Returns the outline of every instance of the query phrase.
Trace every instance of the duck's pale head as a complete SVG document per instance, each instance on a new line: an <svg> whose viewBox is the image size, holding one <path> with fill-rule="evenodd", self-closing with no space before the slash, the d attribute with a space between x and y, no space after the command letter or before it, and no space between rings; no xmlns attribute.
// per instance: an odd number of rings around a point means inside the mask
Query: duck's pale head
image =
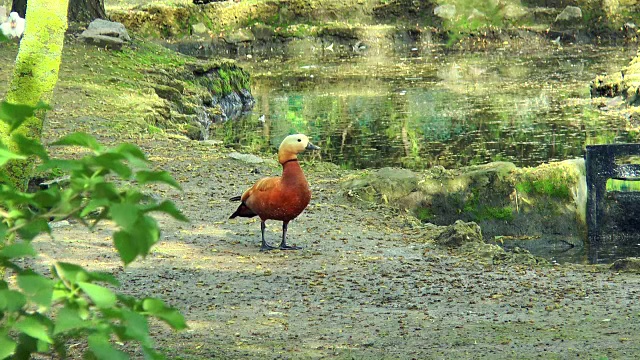
<svg viewBox="0 0 640 360"><path fill-rule="evenodd" d="M307 150L321 150L317 145L312 144L307 136L303 134L294 134L286 137L282 142L279 148L279 162L282 163L297 158L297 154Z"/></svg>

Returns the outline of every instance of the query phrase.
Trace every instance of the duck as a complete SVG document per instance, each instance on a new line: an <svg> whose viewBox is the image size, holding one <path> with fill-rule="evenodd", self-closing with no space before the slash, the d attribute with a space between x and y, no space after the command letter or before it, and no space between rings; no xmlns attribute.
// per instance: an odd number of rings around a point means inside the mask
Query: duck
<svg viewBox="0 0 640 360"><path fill-rule="evenodd" d="M262 239L260 251L267 251L275 249L286 250L297 250L301 247L288 245L286 241L287 230L289 222L301 214L311 201L311 190L298 161L297 155L307 150L320 150L319 146L313 145L305 134L295 134L285 137L279 147L278 160L282 167L282 175L275 177L267 177L259 180L241 195L230 198L231 201L242 201L230 218L243 217L251 218L257 216L261 218L261 231ZM273 220L282 221L282 240L278 247L271 246L265 240L266 220Z"/></svg>
<svg viewBox="0 0 640 360"><path fill-rule="evenodd" d="M17 12L11 12L7 20L0 25L0 30L4 35L6 37L10 39L15 38L19 38L23 35L25 27L25 19L21 18Z"/></svg>

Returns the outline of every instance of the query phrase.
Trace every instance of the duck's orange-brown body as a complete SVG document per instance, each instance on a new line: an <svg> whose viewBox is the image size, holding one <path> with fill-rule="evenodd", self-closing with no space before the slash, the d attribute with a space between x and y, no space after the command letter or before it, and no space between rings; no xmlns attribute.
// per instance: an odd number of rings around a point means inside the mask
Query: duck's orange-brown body
<svg viewBox="0 0 640 360"><path fill-rule="evenodd" d="M243 193L241 200L243 202L236 213L231 217L239 216L246 217L259 216L263 221L270 220L276 220L289 222L298 216L306 208L310 201L311 197L311 193L307 181L297 160L289 160L283 166L283 174L279 177L274 177L264 178L255 183L252 187Z"/></svg>
<svg viewBox="0 0 640 360"><path fill-rule="evenodd" d="M240 197L235 197L230 200L242 200L241 204L229 218L259 216L261 220L262 240L261 250L269 250L274 248L267 244L264 238L265 222L269 220L283 221L283 234L280 249L288 250L300 248L286 245L286 235L288 223L302 213L309 203L311 198L311 192L306 179L297 159L297 154L307 149L320 149L309 142L306 136L300 134L288 136L281 145L278 153L279 161L283 167L282 176L264 178L258 181Z"/></svg>

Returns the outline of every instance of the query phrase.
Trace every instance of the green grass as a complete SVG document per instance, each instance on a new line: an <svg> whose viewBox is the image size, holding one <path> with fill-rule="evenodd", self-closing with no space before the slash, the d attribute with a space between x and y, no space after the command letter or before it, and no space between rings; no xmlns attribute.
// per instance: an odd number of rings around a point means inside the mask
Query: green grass
<svg viewBox="0 0 640 360"><path fill-rule="evenodd" d="M549 178L533 180L526 180L516 185L516 188L520 193L546 195L552 197L567 199L565 198L570 198L571 193L566 180L560 177L553 177L549 177Z"/></svg>
<svg viewBox="0 0 640 360"><path fill-rule="evenodd" d="M626 192L635 191L640 191L640 181L629 181L625 180L609 179L606 185L606 191L622 191Z"/></svg>

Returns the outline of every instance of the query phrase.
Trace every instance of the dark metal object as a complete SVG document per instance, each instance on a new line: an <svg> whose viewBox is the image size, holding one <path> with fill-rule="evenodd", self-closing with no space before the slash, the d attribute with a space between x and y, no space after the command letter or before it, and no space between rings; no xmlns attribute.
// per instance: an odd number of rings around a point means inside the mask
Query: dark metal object
<svg viewBox="0 0 640 360"><path fill-rule="evenodd" d="M589 244L589 260L593 263L598 262L598 252L600 245L605 217L605 207L606 185L608 179L614 179L630 181L640 181L640 165L636 164L617 164L615 159L623 156L634 155L640 155L640 144L610 144L606 145L587 145L585 159L586 173L587 195L587 210L586 215L587 229Z"/></svg>

